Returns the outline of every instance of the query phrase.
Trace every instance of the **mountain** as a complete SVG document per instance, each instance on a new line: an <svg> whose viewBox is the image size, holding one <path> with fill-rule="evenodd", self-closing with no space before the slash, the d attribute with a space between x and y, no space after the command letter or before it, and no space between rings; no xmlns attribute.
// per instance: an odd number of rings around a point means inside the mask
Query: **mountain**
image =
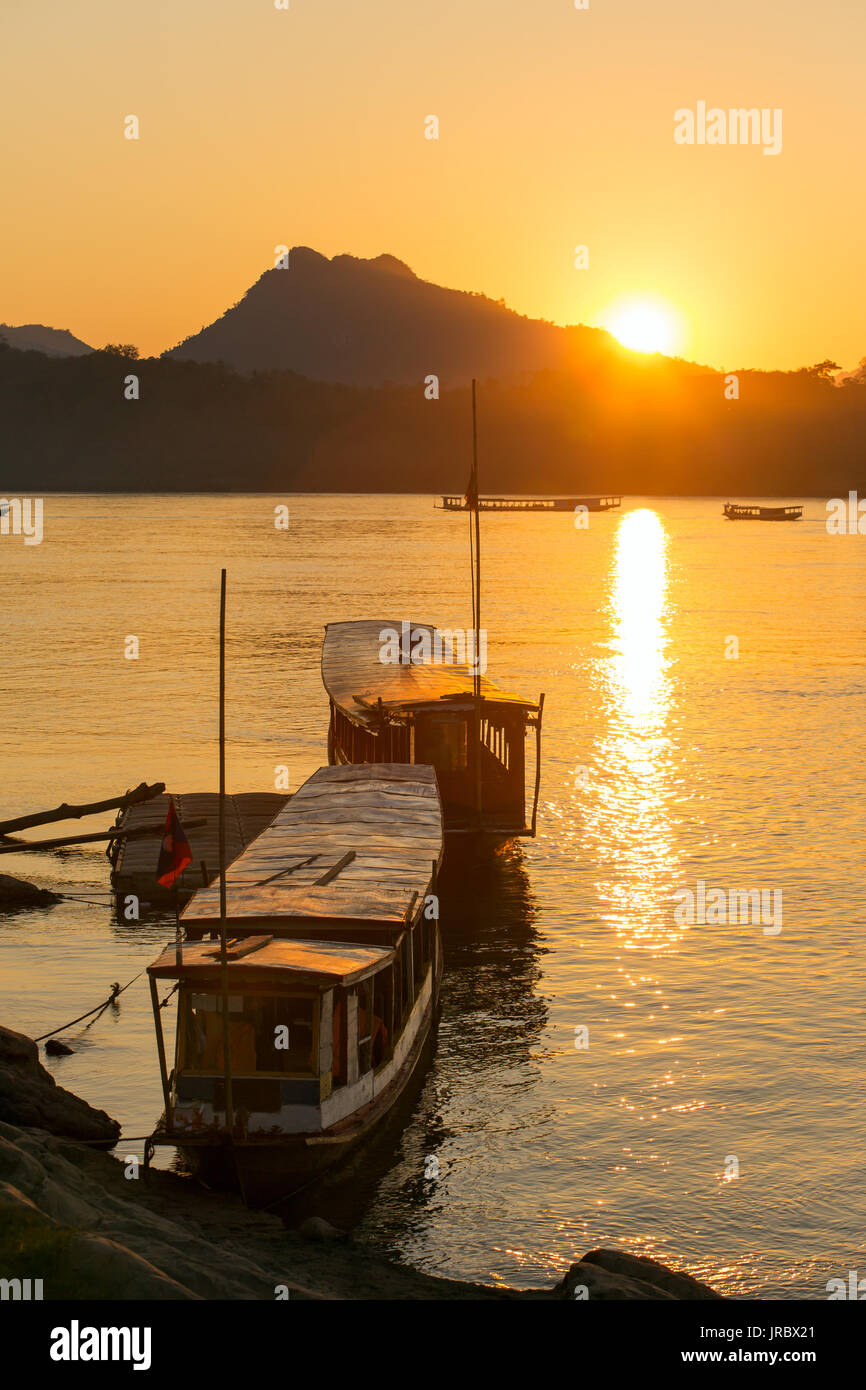
<svg viewBox="0 0 866 1390"><path fill-rule="evenodd" d="M288 255L288 269L268 269L242 298L217 320L163 355L202 362L222 361L238 371L289 370L310 379L362 386L420 383L430 374L438 375L443 389L465 384L473 377L504 377L529 371L589 368L599 359L621 350L604 330L582 326L564 327L522 316L484 295L448 289L419 278L408 266L387 253L369 260L343 254L330 259L306 247L294 247Z"/></svg>
<svg viewBox="0 0 866 1390"><path fill-rule="evenodd" d="M14 326L0 323L0 338L6 341L13 348L24 351L37 351L50 356L63 357L83 356L95 350L66 330L60 330L37 324Z"/></svg>

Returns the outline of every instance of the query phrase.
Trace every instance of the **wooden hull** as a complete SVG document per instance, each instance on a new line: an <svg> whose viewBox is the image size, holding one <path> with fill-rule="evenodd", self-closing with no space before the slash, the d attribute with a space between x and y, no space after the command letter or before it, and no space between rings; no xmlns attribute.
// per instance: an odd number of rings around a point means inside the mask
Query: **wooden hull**
<svg viewBox="0 0 866 1390"><path fill-rule="evenodd" d="M802 519L802 508L781 509L771 508L761 508L749 510L741 510L734 508L726 507L723 513L726 519L738 521L789 522Z"/></svg>
<svg viewBox="0 0 866 1390"><path fill-rule="evenodd" d="M537 498L516 497L484 498L479 499L479 512L573 512L578 506L590 512L604 512L620 508L621 497L569 497ZM447 511L466 512L469 508L465 498L444 496L436 508Z"/></svg>
<svg viewBox="0 0 866 1390"><path fill-rule="evenodd" d="M402 1123L404 1105L421 1079L433 1053L443 964L441 940L438 936L432 996L419 1025L418 1032L404 1063L387 1088L367 1105L324 1132L221 1141L191 1140L188 1136L159 1134L155 1142L177 1146L190 1168L210 1187L238 1189L249 1207L270 1206L299 1194L329 1172L337 1173L342 1166L384 1130L390 1122Z"/></svg>

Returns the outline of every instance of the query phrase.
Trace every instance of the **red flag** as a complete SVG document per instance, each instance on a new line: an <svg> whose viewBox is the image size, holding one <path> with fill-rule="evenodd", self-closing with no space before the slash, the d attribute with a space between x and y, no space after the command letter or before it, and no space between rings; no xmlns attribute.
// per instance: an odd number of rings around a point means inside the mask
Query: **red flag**
<svg viewBox="0 0 866 1390"><path fill-rule="evenodd" d="M171 887L187 865L192 862L191 848L177 816L173 800L171 797L161 845L157 868L157 882L166 887Z"/></svg>

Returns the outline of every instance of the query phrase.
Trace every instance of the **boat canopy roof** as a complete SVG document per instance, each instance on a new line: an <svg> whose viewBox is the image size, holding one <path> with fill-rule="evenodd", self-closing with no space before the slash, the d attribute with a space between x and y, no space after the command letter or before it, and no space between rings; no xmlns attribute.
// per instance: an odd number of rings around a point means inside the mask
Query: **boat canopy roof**
<svg viewBox="0 0 866 1390"><path fill-rule="evenodd" d="M237 988L242 974L246 982L279 984L318 983L329 987L356 983L391 963L395 955L391 948L273 937L253 937L241 943L232 943L227 947L229 988ZM213 942L184 942L180 949L180 963L175 943L167 945L158 959L147 970L153 978L175 978L217 984L221 978L220 947Z"/></svg>
<svg viewBox="0 0 866 1390"><path fill-rule="evenodd" d="M322 767L305 782L257 839L231 864L226 873L226 917L231 922L268 919L290 918L312 919L323 924L349 921L396 926L411 921L432 888L434 865L439 866L443 851L443 814L435 772L431 766L385 763ZM219 879L194 894L182 913L183 921L213 927L220 922Z"/></svg>
<svg viewBox="0 0 866 1390"><path fill-rule="evenodd" d="M326 624L322 653L322 677L326 689L336 705L358 724L376 726L379 699L385 713L398 719L421 706L440 706L442 701L471 701L474 695L473 674L468 663L458 660L460 639L465 649L465 635L426 624L397 620L376 619ZM538 703L501 689L482 674L481 689L483 700L510 704L535 711ZM390 633L397 633L406 650L405 663L382 661L382 651ZM459 644L455 652L454 638Z"/></svg>

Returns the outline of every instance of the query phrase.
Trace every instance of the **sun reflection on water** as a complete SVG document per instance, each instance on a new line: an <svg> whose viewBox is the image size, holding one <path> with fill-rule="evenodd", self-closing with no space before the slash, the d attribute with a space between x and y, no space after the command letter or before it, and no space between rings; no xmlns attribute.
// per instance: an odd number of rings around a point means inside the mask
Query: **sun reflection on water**
<svg viewBox="0 0 866 1390"><path fill-rule="evenodd" d="M595 794L587 808L586 830L597 857L599 876L597 887L608 920L627 947L658 950L672 947L682 938L682 929L674 924L671 902L678 868L675 828L671 813L675 779L668 728L672 703L668 627L670 619L668 536L657 513L642 508L624 516L619 525L611 571L607 613L612 630L607 655L596 663L595 674L605 721L593 754L600 773Z"/></svg>

